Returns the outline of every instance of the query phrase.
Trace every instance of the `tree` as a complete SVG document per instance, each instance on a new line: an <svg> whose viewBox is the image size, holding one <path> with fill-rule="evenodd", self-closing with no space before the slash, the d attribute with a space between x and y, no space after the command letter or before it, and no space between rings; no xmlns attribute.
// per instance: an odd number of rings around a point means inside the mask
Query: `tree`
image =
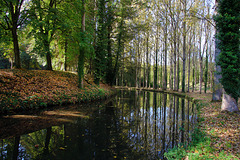
<svg viewBox="0 0 240 160"><path fill-rule="evenodd" d="M39 53L40 55L45 56L46 56L47 68L45 69L50 70L52 70L52 54L50 48L50 44L54 38L54 35L57 30L59 26L58 13L57 5L59 5L59 1L58 3L57 0L49 0L51 1L45 0L42 1L38 0L33 0L32 2L30 16L31 14L31 24L33 28L32 34L34 34L34 37L36 41L35 51Z"/></svg>
<svg viewBox="0 0 240 160"><path fill-rule="evenodd" d="M96 56L94 62L95 69L94 74L94 80L97 85L99 85L100 79L103 79L105 76L106 67L107 45L107 27L106 22L107 24L106 9L106 0L99 0L98 3L98 19L96 44L96 51L95 49Z"/></svg>
<svg viewBox="0 0 240 160"><path fill-rule="evenodd" d="M13 45L14 47L15 65L15 67L19 69L21 68L21 64L19 47L18 36L17 31L19 27L20 26L25 23L26 17L26 10L22 8L24 0L0 0L0 27L4 29L5 30L10 30L11 32Z"/></svg>
<svg viewBox="0 0 240 160"><path fill-rule="evenodd" d="M81 43L82 43L80 47L78 59L78 80L79 78L78 82L79 88L83 88L83 84L84 72L84 66L85 50L85 0L82 0L81 9L82 14L82 18L81 33L82 39Z"/></svg>
<svg viewBox="0 0 240 160"><path fill-rule="evenodd" d="M214 81L213 87L212 100L213 101L221 101L222 99L222 87L220 82L221 76L220 71L221 73L221 67L216 62L215 64ZM215 28L215 38L214 36L215 40L215 62L219 61L218 60L219 55L221 51L220 52L219 45L219 40L216 36L217 31ZM215 0L215 5L218 6L218 0Z"/></svg>
<svg viewBox="0 0 240 160"><path fill-rule="evenodd" d="M240 60L240 47L239 49L240 43L240 5L239 0L220 0L219 3L217 16L215 18L217 30L218 31L217 36L219 40L219 49L221 50L218 63L221 67L221 76L222 74L221 83L226 93L223 95L222 106L221 110L234 111L239 111L237 104L238 100L240 96L240 66L239 68Z"/></svg>

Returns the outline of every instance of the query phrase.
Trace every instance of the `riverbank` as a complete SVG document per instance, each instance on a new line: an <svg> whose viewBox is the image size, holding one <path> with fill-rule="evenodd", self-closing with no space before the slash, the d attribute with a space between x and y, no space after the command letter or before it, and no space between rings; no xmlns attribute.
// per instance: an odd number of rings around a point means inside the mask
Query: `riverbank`
<svg viewBox="0 0 240 160"><path fill-rule="evenodd" d="M0 114L11 114L23 111L30 110L35 110L41 108L45 108L50 106L54 106L67 104L71 104L82 103L88 101L94 101L105 98L109 96L114 93L114 89L108 86L109 85L101 84L98 86L93 83L93 79L89 76L86 76L84 80L84 88L79 90L78 85L78 76L74 73L58 71L34 70L0 69Z"/></svg>
<svg viewBox="0 0 240 160"><path fill-rule="evenodd" d="M150 91L155 91L159 92L170 93L192 99L192 100L196 101L199 108L199 115L198 128L196 128L195 133L192 135L193 139L191 146L179 147L171 150L165 155L169 159L230 159L240 159L240 114L234 113L221 112L221 102L211 102L212 94L210 93L204 93L200 94L197 92L182 93L180 92L165 90L167 91L146 88L142 88L139 90ZM119 87L115 87L119 89L121 88L133 90L137 88ZM240 106L240 101L238 102L239 106Z"/></svg>

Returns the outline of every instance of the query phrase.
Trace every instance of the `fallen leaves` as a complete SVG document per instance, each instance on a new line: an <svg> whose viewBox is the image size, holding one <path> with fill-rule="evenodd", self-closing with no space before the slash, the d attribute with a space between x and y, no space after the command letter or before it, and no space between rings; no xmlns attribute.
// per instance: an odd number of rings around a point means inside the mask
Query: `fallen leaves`
<svg viewBox="0 0 240 160"><path fill-rule="evenodd" d="M107 85L102 85L99 87L92 83L92 79L91 81L88 75L87 80L88 82L84 81L85 88L81 90L77 86L78 78L76 74L67 72L57 71L35 70L18 70L15 69L11 70L0 70L0 112L5 112L11 110L20 110L44 107L48 105L56 105L68 103L76 103L80 101L90 100L99 98L103 95L100 94L106 95L112 91ZM101 88L105 88L102 93Z"/></svg>
<svg viewBox="0 0 240 160"><path fill-rule="evenodd" d="M228 155L230 154L235 158L240 160L240 115L237 113L231 113L221 112L221 102L211 102L210 95L208 94L201 94L201 98L203 98L205 103L208 103L208 105L201 107L200 114L201 112L200 116L204 119L201 123L200 128L206 132L208 137L210 137L212 144L211 142L211 147L213 147L214 151L209 154L216 155L214 156L221 154L219 153L224 153ZM194 97L198 97L197 94L199 93L194 93L192 96ZM189 95L191 96L191 92Z"/></svg>

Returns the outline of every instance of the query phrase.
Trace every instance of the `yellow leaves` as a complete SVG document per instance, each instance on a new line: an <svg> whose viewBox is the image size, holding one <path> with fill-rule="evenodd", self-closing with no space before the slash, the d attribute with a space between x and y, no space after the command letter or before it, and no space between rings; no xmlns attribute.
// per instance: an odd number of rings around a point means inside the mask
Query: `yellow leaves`
<svg viewBox="0 0 240 160"><path fill-rule="evenodd" d="M61 150L65 150L65 148L63 147L58 148Z"/></svg>

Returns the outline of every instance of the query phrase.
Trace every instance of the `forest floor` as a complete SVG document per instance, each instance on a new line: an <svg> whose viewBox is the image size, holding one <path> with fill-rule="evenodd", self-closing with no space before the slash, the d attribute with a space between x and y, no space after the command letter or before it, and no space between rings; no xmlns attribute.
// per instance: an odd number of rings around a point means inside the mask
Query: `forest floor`
<svg viewBox="0 0 240 160"><path fill-rule="evenodd" d="M170 154L173 158L171 159L240 159L240 114L238 113L221 112L221 102L212 102L212 93L209 92L200 94L199 92L194 92L184 93L172 91L168 90L166 91L151 89L143 89L142 90L156 91L160 91L168 93L172 93L178 95L184 96L198 101L200 106L199 111L199 128L201 133L197 132L195 136L198 140L197 144L194 144L184 150L182 148L173 150ZM238 106L240 106L240 102L239 100ZM202 133L203 137L200 137Z"/></svg>
<svg viewBox="0 0 240 160"><path fill-rule="evenodd" d="M231 158L229 159L240 159L240 114L238 113L221 112L221 102L212 102L212 93L204 93L200 94L196 92L192 93L186 93L186 95L195 99L201 100L200 115L200 120L199 124L200 130L204 132L207 138L209 139L208 144L210 148L208 150L204 147L195 148L195 150L187 152L192 152L198 156L202 159L208 158L219 159L225 159L225 155ZM240 102L239 100L238 106L240 106Z"/></svg>
<svg viewBox="0 0 240 160"><path fill-rule="evenodd" d="M79 102L92 101L98 100L106 97L112 94L115 91L107 85L101 84L98 86L93 83L93 78L88 75L84 78L84 89L78 89L78 76L74 73L59 71L33 70L4 69L0 69L0 114L12 114L17 113L21 111L31 110L41 108L45 108L49 106L53 106L65 104L74 104Z"/></svg>

